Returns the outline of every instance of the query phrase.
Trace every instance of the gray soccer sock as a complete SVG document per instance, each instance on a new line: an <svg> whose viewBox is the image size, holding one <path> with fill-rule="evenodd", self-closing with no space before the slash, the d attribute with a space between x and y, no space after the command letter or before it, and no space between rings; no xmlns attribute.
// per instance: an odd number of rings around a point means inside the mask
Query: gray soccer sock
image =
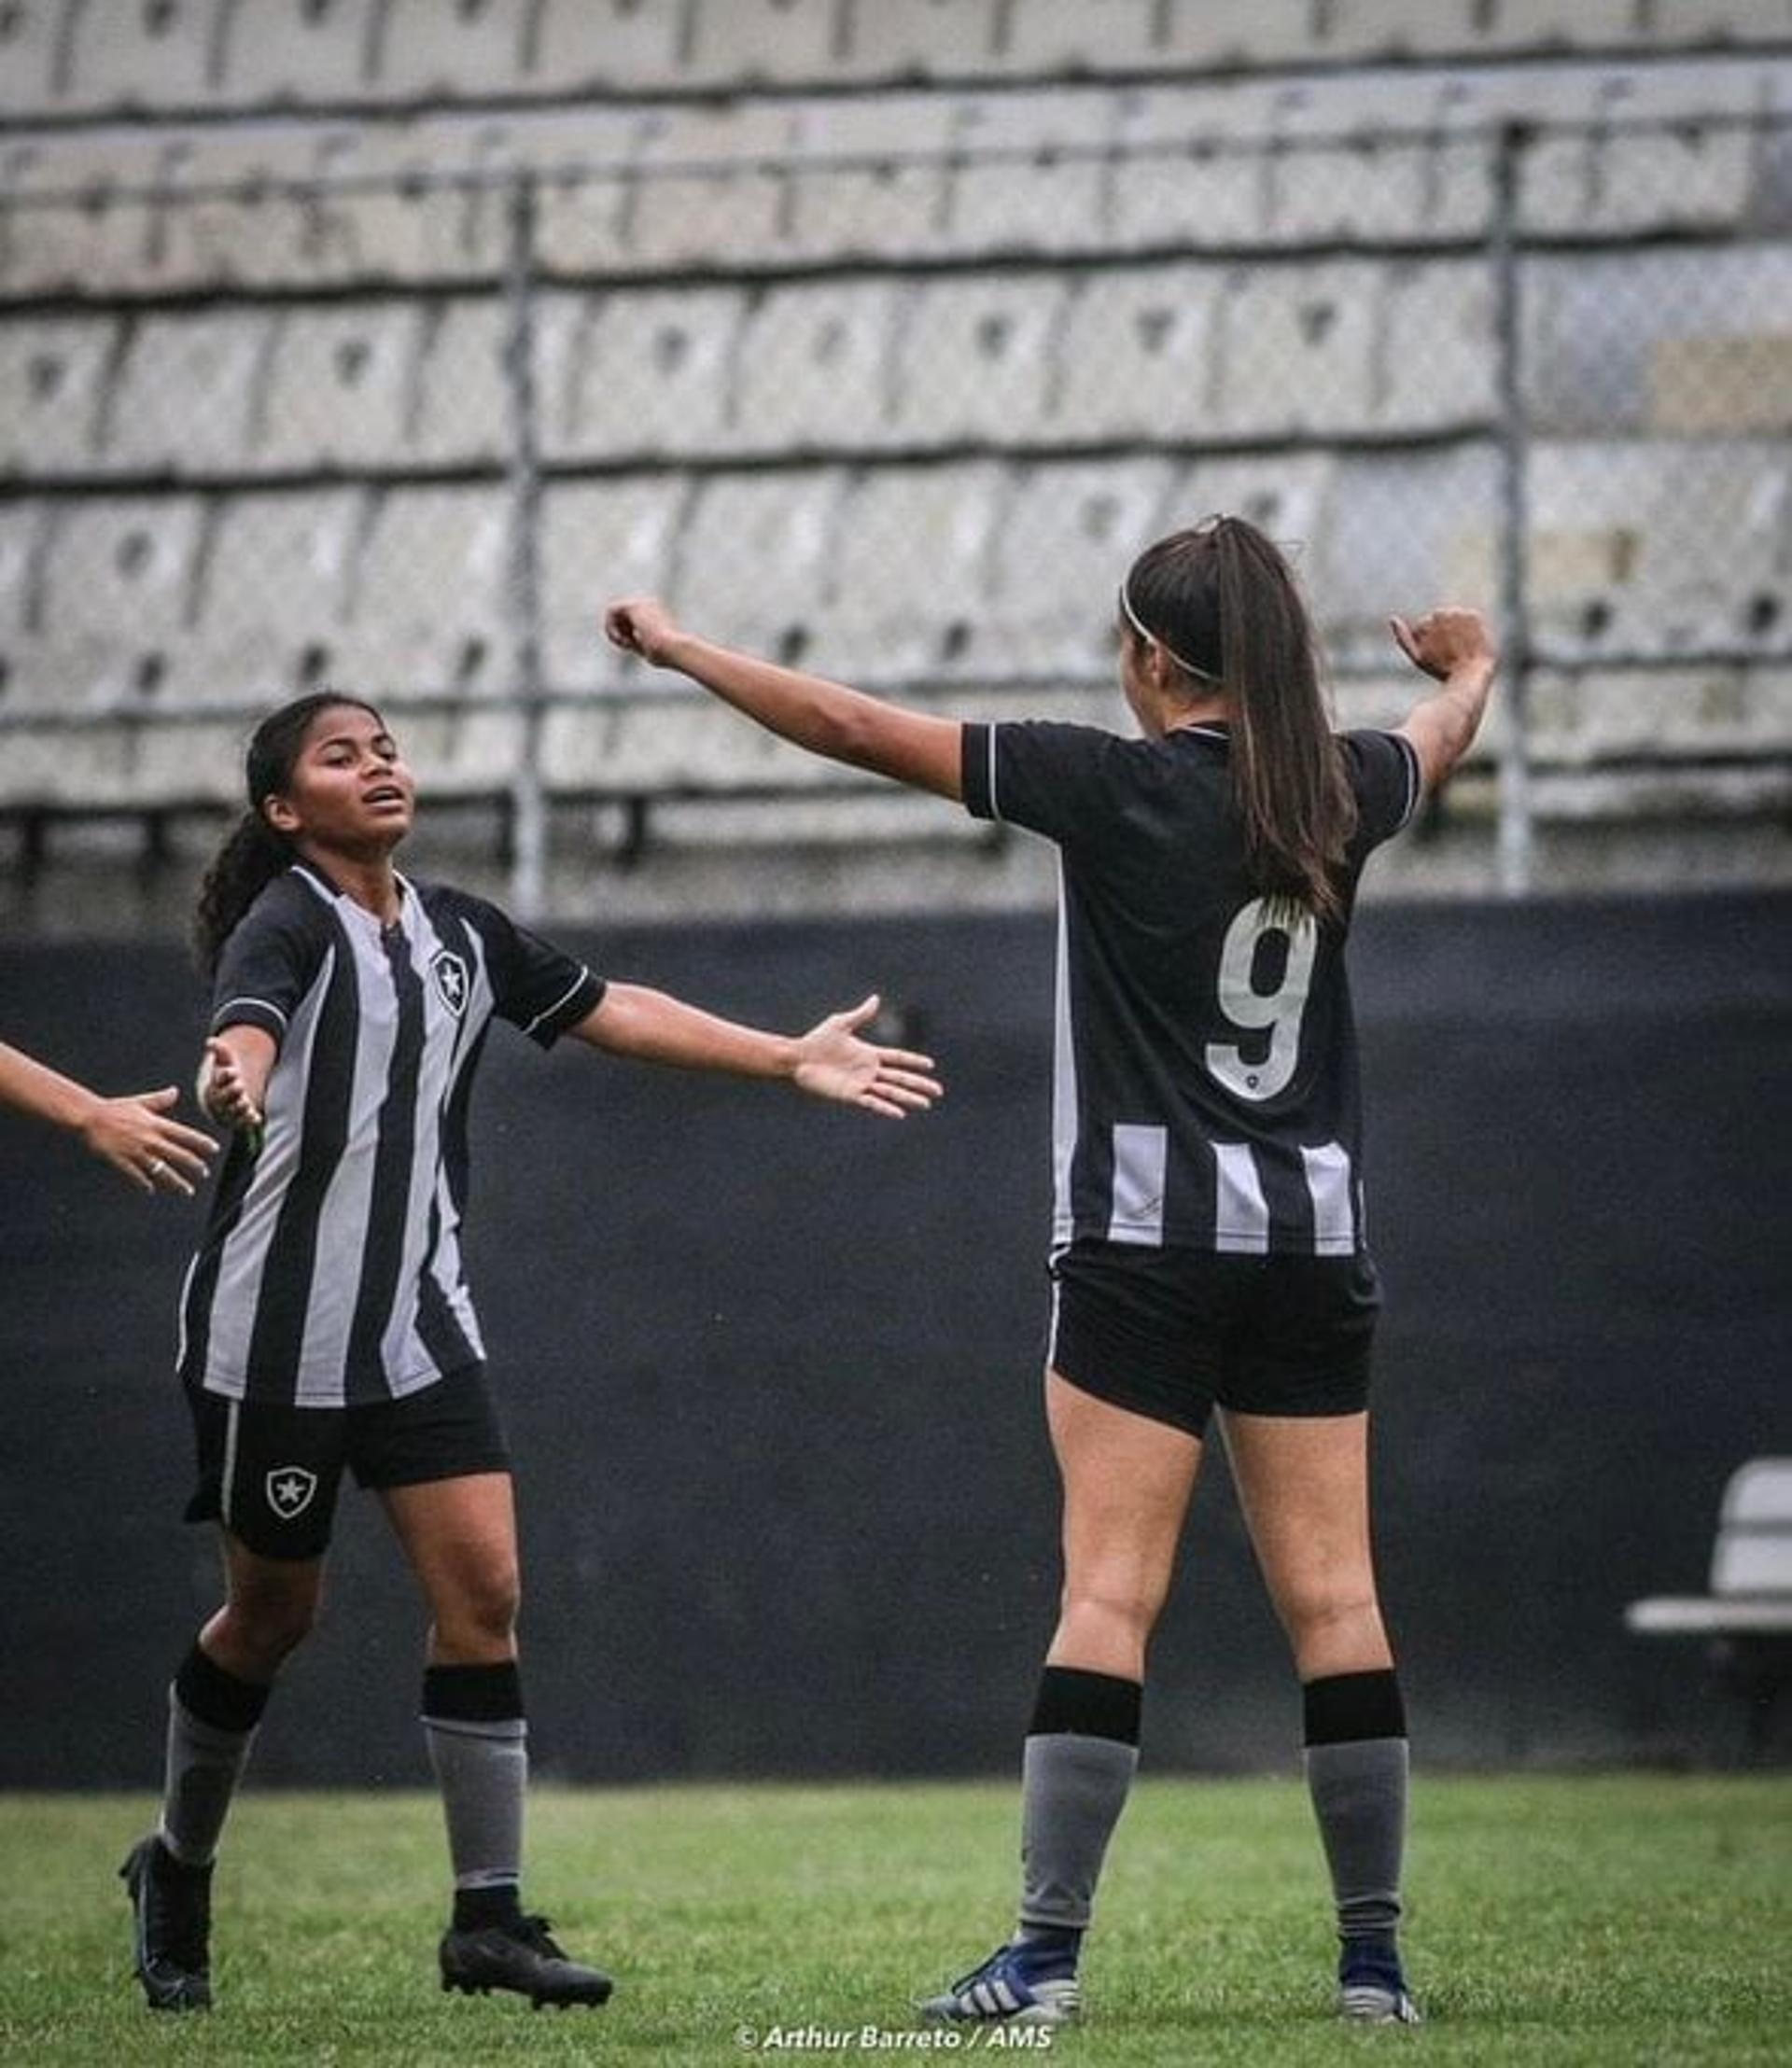
<svg viewBox="0 0 1792 2068"><path fill-rule="evenodd" d="M202 1867L211 1864L270 1691L222 1670L195 1644L169 1689L164 1793L159 1832L166 1851L186 1866Z"/></svg>
<svg viewBox="0 0 1792 2068"><path fill-rule="evenodd" d="M426 1673L424 1724L429 1754L442 1797L455 1887L460 1891L513 1887L520 1881L527 1769L526 1724L521 1712L520 1682L513 1663L491 1667L432 1668Z"/></svg>
<svg viewBox="0 0 1792 2068"><path fill-rule="evenodd" d="M1045 1932L1080 1934L1089 1924L1094 1895L1109 1841L1126 1803L1137 1766L1141 1688L1135 1681L1050 1666L1044 1670L1023 1760L1022 1886L1019 1918L1023 1937Z"/></svg>
<svg viewBox="0 0 1792 2068"><path fill-rule="evenodd" d="M1402 1907L1400 1896L1410 1754L1395 1678L1390 1671L1334 1677L1307 1685L1306 1774L1333 1883L1339 1937L1347 1949L1393 1953Z"/></svg>

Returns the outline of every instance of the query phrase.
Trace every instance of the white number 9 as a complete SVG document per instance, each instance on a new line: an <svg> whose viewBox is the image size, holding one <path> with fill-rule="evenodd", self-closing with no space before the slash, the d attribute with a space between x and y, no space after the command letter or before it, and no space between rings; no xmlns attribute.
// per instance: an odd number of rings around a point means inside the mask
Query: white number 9
<svg viewBox="0 0 1792 2068"><path fill-rule="evenodd" d="M1223 944L1217 978L1217 997L1222 1013L1241 1031L1269 1034L1267 1055L1249 1062L1239 1046L1214 1042L1207 1045L1205 1059L1209 1070L1226 1090L1253 1103L1271 1099L1291 1082L1298 1063L1301 1021L1318 946L1317 926L1310 915L1302 914L1291 928L1267 899L1258 899L1241 909L1230 924ZM1259 944L1270 934L1281 934L1288 945L1281 982L1272 992L1258 992L1253 982Z"/></svg>

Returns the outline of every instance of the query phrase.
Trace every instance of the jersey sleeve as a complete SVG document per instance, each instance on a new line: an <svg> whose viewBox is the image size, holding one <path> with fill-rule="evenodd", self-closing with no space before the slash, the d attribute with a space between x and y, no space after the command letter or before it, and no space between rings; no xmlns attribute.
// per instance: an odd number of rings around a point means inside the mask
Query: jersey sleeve
<svg viewBox="0 0 1792 2068"><path fill-rule="evenodd" d="M1357 730L1340 735L1359 811L1358 847L1365 853L1403 831L1415 816L1423 790L1417 751L1408 740L1399 734L1378 730Z"/></svg>
<svg viewBox="0 0 1792 2068"><path fill-rule="evenodd" d="M546 1050L599 1005L608 985L583 964L511 920L497 907L478 901L469 914L485 944L496 1013Z"/></svg>
<svg viewBox="0 0 1792 2068"><path fill-rule="evenodd" d="M269 1034L277 1045L283 1043L294 1011L313 982L329 943L331 929L323 904L289 876L276 878L259 897L224 943L217 969L209 1032L216 1036L231 1026L250 1025Z"/></svg>
<svg viewBox="0 0 1792 2068"><path fill-rule="evenodd" d="M1019 826L1061 842L1090 822L1090 794L1099 788L1116 737L1095 727L1040 720L966 724L963 729L961 780L965 806L974 817Z"/></svg>

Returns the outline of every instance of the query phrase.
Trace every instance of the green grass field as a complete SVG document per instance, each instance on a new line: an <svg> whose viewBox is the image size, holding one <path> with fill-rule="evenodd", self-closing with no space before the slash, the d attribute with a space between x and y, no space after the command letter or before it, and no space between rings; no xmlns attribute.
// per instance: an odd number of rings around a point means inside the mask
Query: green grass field
<svg viewBox="0 0 1792 2068"><path fill-rule="evenodd" d="M532 1806L530 1893L574 1950L612 1969L620 1988L607 2010L534 2013L518 2000L444 1997L432 1971L441 1911L442 1844L434 1800L422 1796L245 1795L219 1869L214 1978L220 2005L209 2017L151 2018L128 1974L128 1912L113 1870L151 1813L144 1798L0 1796L0 2058L9 2063L456 2063L544 2061L681 2062L882 2058L914 2045L913 1997L978 1959L1005 1930L1011 1894L1015 1791L983 1784L707 1787L537 1793ZM1792 1777L1698 1778L1424 1779L1416 1791L1409 1893L1409 1969L1431 2020L1422 2031L1339 2029L1329 2018L1329 1935L1316 1841L1297 1782L1156 1780L1141 1783L1117 1838L1085 1970L1090 2019L1049 2050L1086 2064L1236 2063L1289 2068L1421 2049L1427 2063L1785 2063L1792 2059ZM1009 2052L985 2034L926 2055Z"/></svg>

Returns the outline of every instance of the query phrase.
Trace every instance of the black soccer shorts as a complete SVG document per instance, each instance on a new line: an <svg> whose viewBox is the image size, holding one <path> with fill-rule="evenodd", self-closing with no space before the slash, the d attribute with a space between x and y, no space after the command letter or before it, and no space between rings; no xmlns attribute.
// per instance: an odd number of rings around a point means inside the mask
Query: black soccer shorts
<svg viewBox="0 0 1792 2068"><path fill-rule="evenodd" d="M1080 1390L1200 1437L1215 1405L1258 1415L1313 1417L1357 1413L1366 1405L1380 1292L1375 1267L1366 1254L1337 1258L1223 1254L1190 1249L1153 1249L1099 1241L1078 1241L1051 1259L1054 1296L1047 1363Z"/></svg>
<svg viewBox="0 0 1792 2068"><path fill-rule="evenodd" d="M219 1520L252 1551L272 1558L308 1559L322 1556L329 1544L343 1468L364 1488L384 1488L511 1469L509 1452L483 1365L474 1363L400 1399L339 1408L237 1400L194 1388L187 1390L198 1456L198 1483L184 1514L189 1521Z"/></svg>

